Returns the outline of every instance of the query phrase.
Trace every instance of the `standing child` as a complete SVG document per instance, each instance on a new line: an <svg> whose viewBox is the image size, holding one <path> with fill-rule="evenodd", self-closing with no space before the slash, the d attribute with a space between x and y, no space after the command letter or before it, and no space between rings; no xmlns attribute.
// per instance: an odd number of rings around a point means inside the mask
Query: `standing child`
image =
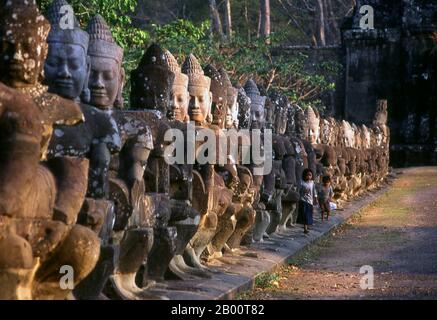
<svg viewBox="0 0 437 320"><path fill-rule="evenodd" d="M332 203L332 198L334 194L333 191L331 184L331 177L329 176L324 176L322 179L322 185L319 192L319 201L321 210L322 222L324 219L325 212L327 221L329 219L330 211L331 211L330 206L331 201Z"/></svg>
<svg viewBox="0 0 437 320"><path fill-rule="evenodd" d="M313 180L313 172L309 169L304 169L302 179L303 180L299 189L300 196L299 207L299 211L298 216L297 223L304 225L304 233L307 234L309 233L309 226L313 224L313 209L317 202L317 194L314 181Z"/></svg>

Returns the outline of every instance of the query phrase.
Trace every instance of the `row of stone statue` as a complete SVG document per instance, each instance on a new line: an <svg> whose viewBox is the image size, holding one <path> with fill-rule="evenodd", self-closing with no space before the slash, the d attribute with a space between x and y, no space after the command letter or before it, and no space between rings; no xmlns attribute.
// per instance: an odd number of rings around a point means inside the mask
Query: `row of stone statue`
<svg viewBox="0 0 437 320"><path fill-rule="evenodd" d="M110 29L102 17L98 15L91 19L85 32L75 20L74 28L61 27L61 8L68 3L64 0L54 0L44 17L33 0L0 0L0 299L95 299L102 298L141 299L165 299L166 279L192 279L213 277L215 271L207 266L207 262L227 254L238 255L240 245L247 246L284 229L294 219L299 196L297 192L304 168L311 168L317 179L325 175L333 176L335 198L339 203L377 186L387 174L389 133L386 124L386 104L381 100L373 128L361 127L330 118L324 119L312 108L302 109L289 103L286 97L276 92L263 97L254 81L249 80L243 88L234 88L225 70L209 65L203 69L195 57L190 55L181 67L171 53L155 45L149 47L131 76L131 110L124 110L122 93L125 75L122 67L123 51L114 41ZM218 135L224 129L273 130L273 170L265 176L254 174L255 164L245 165L230 157L226 164L167 164L165 149L173 143L163 139L168 129L179 129L186 134L189 121L194 122L196 132L210 128ZM69 286L69 270L73 276Z"/></svg>

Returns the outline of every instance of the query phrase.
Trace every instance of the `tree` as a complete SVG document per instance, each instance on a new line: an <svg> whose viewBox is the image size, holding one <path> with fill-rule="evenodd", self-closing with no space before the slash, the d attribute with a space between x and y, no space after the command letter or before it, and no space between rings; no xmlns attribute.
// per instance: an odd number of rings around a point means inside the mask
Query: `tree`
<svg viewBox="0 0 437 320"><path fill-rule="evenodd" d="M319 46L326 46L326 40L325 31L326 27L325 12L326 12L325 7L325 1L323 0L317 0L315 6L315 11L314 9L315 15L314 22L315 26L314 28L313 41L314 45Z"/></svg>
<svg viewBox="0 0 437 320"><path fill-rule="evenodd" d="M270 42L269 36L270 38L270 0L260 0L260 25L259 23L260 29L260 36L266 40L266 44Z"/></svg>
<svg viewBox="0 0 437 320"><path fill-rule="evenodd" d="M211 25L211 32L213 36L216 36L223 41L224 37L221 20L219 11L215 0L209 0L210 13Z"/></svg>
<svg viewBox="0 0 437 320"><path fill-rule="evenodd" d="M290 24L294 25L301 34L310 42L314 45L318 46L333 45L339 44L341 40L339 26L345 17L351 14L355 5L356 0L277 0L284 12L289 18ZM309 20L313 22L308 24Z"/></svg>
<svg viewBox="0 0 437 320"><path fill-rule="evenodd" d="M225 33L228 40L231 40L232 36L232 24L231 5L231 0L225 0L225 17L224 21L225 27Z"/></svg>

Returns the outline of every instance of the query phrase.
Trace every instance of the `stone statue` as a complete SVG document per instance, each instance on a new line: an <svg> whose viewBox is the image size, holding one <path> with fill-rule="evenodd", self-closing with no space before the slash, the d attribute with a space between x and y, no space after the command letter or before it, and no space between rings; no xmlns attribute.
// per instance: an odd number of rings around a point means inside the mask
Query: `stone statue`
<svg viewBox="0 0 437 320"><path fill-rule="evenodd" d="M17 90L10 89L1 85L1 142L3 153L0 169L0 216L3 221L0 233L0 247L3 254L0 260L1 279L7 282L0 285L3 289L1 293L3 299L65 299L72 291L60 289L61 267L67 265L71 266L75 273L74 282L75 286L88 275L94 267L98 259L100 246L98 238L92 230L75 224L86 191L88 162L75 158L67 158L46 167L39 162L44 159L53 130L54 125L65 124L73 125L83 120L83 115L76 104L47 92L47 87L42 86L44 62L48 51L46 41L50 28L48 21L40 14L34 1L19 0L2 2L0 9L0 73L1 81ZM76 189L68 197L64 194L68 177ZM12 111L18 118L9 118ZM9 248L16 248L12 257ZM15 125L11 126L11 120Z"/></svg>
<svg viewBox="0 0 437 320"><path fill-rule="evenodd" d="M223 129L225 125L227 110L227 98L228 96L227 91L227 87L222 76L216 68L212 65L207 65L204 69L205 76L210 77L211 81L210 91L212 95L212 103L211 108L212 120L212 124L217 126L218 128Z"/></svg>
<svg viewBox="0 0 437 320"><path fill-rule="evenodd" d="M199 176L198 180L203 182L199 186L193 185L195 189L193 193L193 207L197 209L201 214L201 218L198 230L187 246L184 255L185 260L188 265L201 270L206 268L200 263L200 257L203 252L212 239L216 231L218 216L222 215L231 201L232 197L232 192L228 191L224 185L220 186L216 184L224 180L216 174L213 164L200 165L196 165L195 175ZM189 76L189 84L188 88L190 95L189 113L191 121L195 123L197 132L201 132L202 128L209 128L212 121L211 108L213 99L213 95L210 91L211 85L211 78L207 77L201 67L196 57L191 54L183 64L182 71ZM219 110L216 110L218 115Z"/></svg>
<svg viewBox="0 0 437 320"><path fill-rule="evenodd" d="M107 174L111 155L120 151L121 143L117 126L114 119L109 115L94 107L81 103L81 108L85 118L85 122L75 127L63 126L57 127L49 149L49 158L56 158L66 156L87 157L90 161L89 184L87 196L98 199L107 199L109 192L109 182ZM87 54L89 42L89 35L76 24L74 28L65 30L59 27L62 16L61 7L69 4L64 0L55 0L48 9L47 15L52 27L47 40L49 47L49 51L45 66L45 83L49 86L49 91L68 99L80 101L80 95L89 97L88 80L90 69L90 60Z"/></svg>
<svg viewBox="0 0 437 320"><path fill-rule="evenodd" d="M300 139L307 140L308 140L309 136L309 128L308 117L305 116L305 112L301 107L297 106L296 107L294 114L295 118L294 120L295 124L295 129L296 137Z"/></svg>
<svg viewBox="0 0 437 320"><path fill-rule="evenodd" d="M270 216L266 209L266 204L271 200L273 189L265 190L267 178L269 182L274 181L273 177L273 170L269 177L265 177L253 175L254 184L260 191L255 201L253 206L256 212L255 224L252 231L249 231L252 235L253 240L258 241L263 241L264 234L270 223ZM251 130L259 130L263 131L266 127L266 115L265 111L266 97L261 95L255 82L251 79L245 84L244 89L251 102ZM274 186L274 182L269 184L270 186Z"/></svg>
<svg viewBox="0 0 437 320"><path fill-rule="evenodd" d="M170 221L170 225L176 228L177 232L174 255L168 265L168 272L173 276L185 280L196 278L197 274L197 270L186 265L182 255L187 245L196 232L199 224L199 213L191 207L192 203L193 189L193 166L189 164L175 164L170 166L170 198L173 206L179 207L179 211L185 212L182 219ZM185 123L189 122L188 109L189 100L188 83L188 76L182 73L181 68L173 55L168 50L164 52L166 66L175 76L172 91L172 99L169 112L167 114L171 127L179 129L183 131L186 139L187 128ZM189 212L188 217L186 212Z"/></svg>
<svg viewBox="0 0 437 320"><path fill-rule="evenodd" d="M305 111L305 114L308 120L309 129L308 134L308 139L311 144L316 144L320 143L320 118L318 114L312 107L308 107Z"/></svg>
<svg viewBox="0 0 437 320"><path fill-rule="evenodd" d="M109 199L109 179L108 174L110 155L120 152L121 142L116 122L110 115L99 109L83 103L79 103L86 121L73 127L67 126L57 126L49 148L48 155L52 162L59 161L65 157L73 156L90 159L90 165L88 177L87 200L77 222L83 225L92 224L91 228L99 233L99 227L113 220L113 204ZM48 38L49 51L45 66L45 82L49 87L50 92L58 94L67 99L80 101L81 97L89 102L90 97L90 91L88 87L88 81L90 73L90 59L88 55L89 35L79 27L74 16L74 29L64 29L60 27L62 17L61 8L69 4L64 0L55 0L49 7L46 14L52 26ZM104 283L98 284L96 280L91 273L93 280L92 288L103 287ZM78 287L82 288L86 287L89 280L85 279ZM104 246L101 250L101 255L105 256L108 248ZM75 294L77 298L88 298L83 294L78 294L76 289ZM65 182L66 186L75 187L72 183ZM72 198L71 192L67 195ZM100 294L101 288L96 295Z"/></svg>
<svg viewBox="0 0 437 320"><path fill-rule="evenodd" d="M167 117L167 112L170 112L170 105L174 81L175 79L175 74L169 70L166 64L166 58L165 53L158 45L154 44L147 49L138 66L131 74L131 104L136 109L146 109L159 111L163 117Z"/></svg>
<svg viewBox="0 0 437 320"><path fill-rule="evenodd" d="M238 100L238 120L239 128L249 130L251 127L251 101L249 97L247 95L243 87L238 90L237 102Z"/></svg>
<svg viewBox="0 0 437 320"><path fill-rule="evenodd" d="M174 56L167 50L164 53L168 69L172 72L175 76L172 89L172 97L173 97L170 109L168 113L168 119L173 120L184 122L189 122L188 109L189 102L188 81L188 76L182 73L182 70Z"/></svg>
<svg viewBox="0 0 437 320"><path fill-rule="evenodd" d="M118 259L110 275L111 285L117 296L124 299L138 299L157 298L152 294L147 292L147 287L139 288L135 281L138 270L147 257L153 243L153 231L154 219L153 214L154 204L152 200L145 195L144 177L144 169L153 146L151 134L151 130L145 122L114 108L121 108L123 104L122 90L125 75L122 67L123 51L115 42L106 21L98 14L90 20L87 29L90 36L89 52L91 67L89 84L90 94L90 103L114 118L119 132L122 146L120 153L111 157L109 171L110 177L110 193L109 197L115 204L115 221L108 251L114 250ZM101 269L108 268L108 261L101 260ZM94 281L91 276L90 282Z"/></svg>
<svg viewBox="0 0 437 320"><path fill-rule="evenodd" d="M225 125L225 129L233 129L231 128L238 129L239 127L239 110L238 93L238 89L234 88L231 82L228 74L224 68L219 68L219 72L223 80L224 84L227 88L227 109Z"/></svg>

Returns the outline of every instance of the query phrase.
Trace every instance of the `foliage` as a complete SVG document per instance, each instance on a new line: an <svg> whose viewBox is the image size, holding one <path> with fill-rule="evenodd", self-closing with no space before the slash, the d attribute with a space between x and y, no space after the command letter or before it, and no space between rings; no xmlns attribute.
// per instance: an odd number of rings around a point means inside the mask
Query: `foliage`
<svg viewBox="0 0 437 320"><path fill-rule="evenodd" d="M336 88L332 79L340 72L339 63L328 61L314 65L310 63L309 57L303 54L285 55L273 55L273 49L284 40L284 34L278 33L272 34L270 45L256 38L252 41L236 36L229 42L220 43L212 40L209 36L209 20L196 25L189 21L179 19L163 26L154 26L153 40L170 51L182 62L189 53L193 53L204 65L211 63L218 67L223 67L227 70L235 84L242 85L251 77L267 91L274 89L283 93L289 97L292 102L298 103L304 107L309 104L319 108L321 95Z"/></svg>
<svg viewBox="0 0 437 320"><path fill-rule="evenodd" d="M82 26L86 26L89 20L96 14L101 14L108 23L111 28L114 38L118 44L122 46L125 50L134 47L140 46L149 40L149 33L146 31L132 26L132 20L130 15L134 13L138 2L137 0L89 0L85 1L81 0L69 0L68 3L73 7L75 14ZM53 0L36 0L44 12Z"/></svg>
<svg viewBox="0 0 437 320"><path fill-rule="evenodd" d="M274 286L278 284L280 277L278 273L270 273L264 272L266 273L262 273L256 277L255 282L256 287L263 289L276 287Z"/></svg>
<svg viewBox="0 0 437 320"><path fill-rule="evenodd" d="M184 57L192 53L200 58L209 52L210 46L214 46L214 42L209 39L208 32L210 28L210 21L205 21L197 26L188 20L178 19L169 24L161 26L153 25L154 31L154 41L169 49L175 56Z"/></svg>

